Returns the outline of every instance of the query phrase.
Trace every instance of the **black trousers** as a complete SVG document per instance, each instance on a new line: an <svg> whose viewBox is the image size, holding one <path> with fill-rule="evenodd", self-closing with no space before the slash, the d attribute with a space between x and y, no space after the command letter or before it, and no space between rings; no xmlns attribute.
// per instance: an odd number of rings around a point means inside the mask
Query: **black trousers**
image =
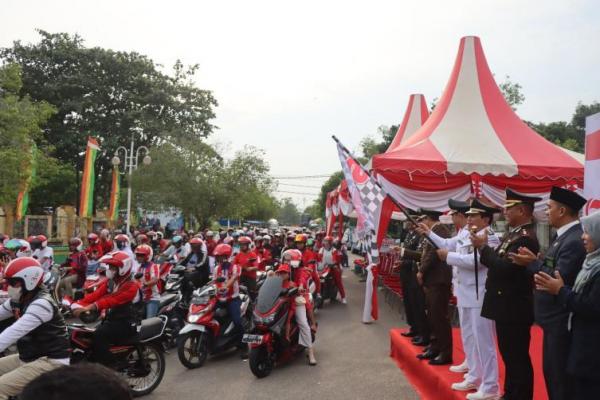
<svg viewBox="0 0 600 400"><path fill-rule="evenodd" d="M248 289L248 293L251 299L253 300L255 299L257 294L256 287L256 279L248 277L249 276L241 276L240 279L240 284L244 286Z"/></svg>
<svg viewBox="0 0 600 400"><path fill-rule="evenodd" d="M496 322L496 331L499 350L505 365L505 373L504 396L504 400L531 400L533 397L533 369L529 353L531 324L511 324Z"/></svg>
<svg viewBox="0 0 600 400"><path fill-rule="evenodd" d="M410 331L413 332L418 333L417 325L416 324L417 288L418 284L412 268L412 263L409 261L403 261L401 266L399 275L402 286L403 300L405 314L407 323L410 327Z"/></svg>
<svg viewBox="0 0 600 400"><path fill-rule="evenodd" d="M206 272L198 270L193 272L187 272L184 274L184 278L182 282L182 291L183 299L188 304L192 296L193 291L209 282L209 278Z"/></svg>
<svg viewBox="0 0 600 400"><path fill-rule="evenodd" d="M440 353L441 356L452 358L452 332L449 314L449 302L451 294L451 288L449 284L439 284L425 287L425 294L427 305L427 314L430 328L435 338L432 342L430 348L433 352Z"/></svg>
<svg viewBox="0 0 600 400"><path fill-rule="evenodd" d="M416 283L416 275L413 271L414 278L416 285L409 288L409 294L411 306L413 310L413 313L415 328L419 336L421 336L424 340L429 341L431 337L431 328L427 317L425 293L423 287Z"/></svg>
<svg viewBox="0 0 600 400"><path fill-rule="evenodd" d="M114 344L120 344L125 343L133 338L136 334L136 326L134 322L123 320L119 320L115 321L105 321L95 330L92 346L93 357L95 361L109 367L114 365L115 360L113 355L110 351L110 346Z"/></svg>
<svg viewBox="0 0 600 400"><path fill-rule="evenodd" d="M600 393L600 378L585 378L575 377L573 386L574 386L574 396L570 399L577 400L582 400L597 399ZM596 373L598 371L593 371Z"/></svg>
<svg viewBox="0 0 600 400"><path fill-rule="evenodd" d="M544 334L543 341L543 369L549 400L571 400L574 395L573 379L566 373L568 356L571 342L571 335L567 328L567 321L560 321L553 324L545 324L542 326ZM600 397L600 391L597 395Z"/></svg>

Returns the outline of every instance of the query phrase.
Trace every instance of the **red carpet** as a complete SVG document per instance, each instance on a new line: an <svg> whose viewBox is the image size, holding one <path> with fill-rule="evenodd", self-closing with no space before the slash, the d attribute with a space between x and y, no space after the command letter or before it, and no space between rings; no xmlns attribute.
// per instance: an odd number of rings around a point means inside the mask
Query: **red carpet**
<svg viewBox="0 0 600 400"><path fill-rule="evenodd" d="M452 383L462 381L462 374L453 373L448 370L448 366L431 366L425 361L418 360L415 356L422 351L422 347L413 346L409 339L399 335L405 329L391 329L390 333L391 343L391 355L395 360L422 399L427 400L465 400L467 392L453 391L450 387ZM543 331L535 325L531 332L531 341L530 352L534 369L534 400L548 400L542 369L542 343ZM460 337L460 332L458 328L453 328L454 364L464 361L464 353ZM503 390L504 374L504 366L501 360L501 356L497 354L500 366L500 389Z"/></svg>

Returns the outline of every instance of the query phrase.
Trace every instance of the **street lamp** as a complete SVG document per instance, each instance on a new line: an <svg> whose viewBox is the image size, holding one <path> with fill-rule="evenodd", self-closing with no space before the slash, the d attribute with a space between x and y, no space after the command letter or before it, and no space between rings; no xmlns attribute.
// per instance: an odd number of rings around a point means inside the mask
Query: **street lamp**
<svg viewBox="0 0 600 400"><path fill-rule="evenodd" d="M132 194L131 179L132 171L138 168L138 160L140 156L140 151L143 151L144 155L142 162L144 165L148 165L152 162L148 148L144 146L139 146L134 152L134 138L132 132L132 135L129 152L123 145L117 148L111 162L115 166L121 165L121 160L118 155L119 151L124 152L124 168L123 173L128 170L129 179L127 195L127 207L126 228L126 232L128 235L130 231L131 213L131 198Z"/></svg>

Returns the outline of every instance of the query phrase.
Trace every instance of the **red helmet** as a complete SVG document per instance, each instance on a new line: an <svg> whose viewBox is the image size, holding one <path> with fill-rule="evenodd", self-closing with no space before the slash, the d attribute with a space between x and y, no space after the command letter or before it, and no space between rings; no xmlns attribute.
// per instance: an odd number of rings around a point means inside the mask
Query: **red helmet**
<svg viewBox="0 0 600 400"><path fill-rule="evenodd" d="M204 243L202 239L198 237L194 237L189 241L190 245L200 245L200 246L204 245Z"/></svg>
<svg viewBox="0 0 600 400"><path fill-rule="evenodd" d="M74 237L69 240L69 247L74 246L76 246L76 250L79 251L81 251L83 246L83 242L78 237Z"/></svg>
<svg viewBox="0 0 600 400"><path fill-rule="evenodd" d="M295 249L290 249L285 251L282 255L282 260L285 262L289 262L290 265L295 268L299 266L302 259L302 254L299 250Z"/></svg>
<svg viewBox="0 0 600 400"><path fill-rule="evenodd" d="M87 237L89 243L94 244L98 243L99 238L97 234L93 233L90 233Z"/></svg>
<svg viewBox="0 0 600 400"><path fill-rule="evenodd" d="M145 262L146 262L152 259L153 255L153 251L151 247L146 244L142 244L137 246L135 250L135 255L137 256L139 255L143 256Z"/></svg>
<svg viewBox="0 0 600 400"><path fill-rule="evenodd" d="M101 264L105 264L107 266L113 266L119 268L119 276L125 276L130 274L132 266L132 260L130 256L126 253L122 251L115 251L108 254L104 256L99 260Z"/></svg>
<svg viewBox="0 0 600 400"><path fill-rule="evenodd" d="M289 274L291 272L290 267L288 264L281 264L276 271L276 273L287 273Z"/></svg>
<svg viewBox="0 0 600 400"><path fill-rule="evenodd" d="M146 234L148 237L153 238L158 234L155 231L151 230L152 231L148 231Z"/></svg>
<svg viewBox="0 0 600 400"><path fill-rule="evenodd" d="M214 256L223 256L227 257L231 256L232 252L232 249L230 245L226 244L223 243L216 246L213 253Z"/></svg>
<svg viewBox="0 0 600 400"><path fill-rule="evenodd" d="M31 257L20 257L9 262L4 271L4 277L7 279L18 279L22 280L26 290L30 291L34 289L43 281L44 271L39 262L35 259Z"/></svg>
<svg viewBox="0 0 600 400"><path fill-rule="evenodd" d="M147 235L142 233L142 234L137 235L136 239L138 244L145 244L149 243L149 239Z"/></svg>
<svg viewBox="0 0 600 400"><path fill-rule="evenodd" d="M127 235L123 234L119 234L115 236L114 240L117 241L123 241L129 243L129 239Z"/></svg>
<svg viewBox="0 0 600 400"><path fill-rule="evenodd" d="M333 242L333 237L331 236L325 236L323 240L325 241L332 242Z"/></svg>
<svg viewBox="0 0 600 400"><path fill-rule="evenodd" d="M238 239L238 243L242 244L246 244L250 245L252 243L252 239L250 237L246 236L242 236Z"/></svg>

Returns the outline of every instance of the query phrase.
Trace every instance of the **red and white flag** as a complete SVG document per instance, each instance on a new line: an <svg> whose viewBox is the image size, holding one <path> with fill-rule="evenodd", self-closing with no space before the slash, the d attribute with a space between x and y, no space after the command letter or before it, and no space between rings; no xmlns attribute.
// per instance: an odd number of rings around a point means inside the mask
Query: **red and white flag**
<svg viewBox="0 0 600 400"><path fill-rule="evenodd" d="M600 210L600 113L597 113L586 117L585 159L584 182L584 197L588 199L588 202L584 208L584 213L588 215Z"/></svg>

